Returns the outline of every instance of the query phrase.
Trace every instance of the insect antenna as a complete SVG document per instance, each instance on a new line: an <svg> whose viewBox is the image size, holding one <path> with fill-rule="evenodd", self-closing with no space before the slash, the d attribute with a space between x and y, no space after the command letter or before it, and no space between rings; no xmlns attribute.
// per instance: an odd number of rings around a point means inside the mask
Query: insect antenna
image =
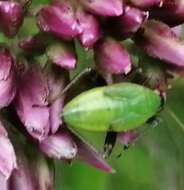
<svg viewBox="0 0 184 190"><path fill-rule="evenodd" d="M178 125L183 132L184 132L184 124L173 111L168 108L164 110L167 112L166 113L170 115L170 116Z"/></svg>
<svg viewBox="0 0 184 190"><path fill-rule="evenodd" d="M92 68L86 67L88 68L86 68L81 72L75 76L67 86L59 93L53 98L49 101L49 105L55 102L56 100L64 95L76 82L77 81L85 74L91 72Z"/></svg>

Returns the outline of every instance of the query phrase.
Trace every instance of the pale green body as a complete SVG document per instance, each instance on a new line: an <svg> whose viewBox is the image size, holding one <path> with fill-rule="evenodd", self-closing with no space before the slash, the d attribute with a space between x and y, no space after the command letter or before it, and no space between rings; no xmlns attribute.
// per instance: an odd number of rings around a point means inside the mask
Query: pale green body
<svg viewBox="0 0 184 190"><path fill-rule="evenodd" d="M78 129L82 129L92 131L126 131L137 127L143 124L150 118L156 114L160 108L161 100L160 96L151 90L140 85L135 84L131 83L120 83L109 86L96 88L87 91L83 93L76 97L72 100L64 107L63 116L65 123L70 127Z"/></svg>

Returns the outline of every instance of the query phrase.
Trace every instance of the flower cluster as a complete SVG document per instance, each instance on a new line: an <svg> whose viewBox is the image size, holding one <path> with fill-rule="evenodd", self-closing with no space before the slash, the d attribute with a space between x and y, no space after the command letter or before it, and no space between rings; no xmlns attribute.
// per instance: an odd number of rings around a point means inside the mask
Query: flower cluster
<svg viewBox="0 0 184 190"><path fill-rule="evenodd" d="M179 37L182 31L181 26L184 21L184 0L52 0L49 5L31 6L30 0L0 0L0 30L3 35L0 50L0 146L0 178L1 190L19 190L23 189L36 190L49 190L54 189L54 171L52 159L63 160L69 162L78 159L106 172L113 172L113 169L96 149L82 138L68 128L62 119L61 115L64 105L79 93L93 87L125 81L129 81L143 84L160 93L161 97L165 97L168 84L167 79L169 77L167 71L173 71L184 67L184 41ZM92 59L90 67L94 68L91 72L83 75L69 90L65 90L70 86L71 73L78 65L76 44L85 51L90 53ZM129 131L116 134L117 140L126 146L135 140L138 135L136 131ZM28 32L32 27L27 20L31 18L37 25L37 31L32 35L23 35L22 28L26 25ZM108 134L104 148L109 150L109 143Z"/></svg>

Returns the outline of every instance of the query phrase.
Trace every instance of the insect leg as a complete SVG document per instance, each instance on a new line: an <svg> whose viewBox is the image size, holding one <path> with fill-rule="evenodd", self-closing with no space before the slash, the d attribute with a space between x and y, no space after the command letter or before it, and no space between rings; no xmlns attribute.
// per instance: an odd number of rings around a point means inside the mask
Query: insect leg
<svg viewBox="0 0 184 190"><path fill-rule="evenodd" d="M105 142L104 145L104 151L103 156L104 158L108 158L112 152L113 149L116 142L117 137L117 133L115 132L108 132L106 136Z"/></svg>
<svg viewBox="0 0 184 190"><path fill-rule="evenodd" d="M161 104L160 105L160 111L163 110L166 100L166 93L162 91L160 91Z"/></svg>
<svg viewBox="0 0 184 190"><path fill-rule="evenodd" d="M152 129L153 128L159 125L161 121L161 118L156 116L154 116L150 118L146 123L150 125L151 125Z"/></svg>

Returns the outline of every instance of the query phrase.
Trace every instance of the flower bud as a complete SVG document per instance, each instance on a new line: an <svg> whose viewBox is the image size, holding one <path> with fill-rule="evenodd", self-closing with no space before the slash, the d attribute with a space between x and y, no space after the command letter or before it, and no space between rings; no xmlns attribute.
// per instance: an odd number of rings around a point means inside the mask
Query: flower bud
<svg viewBox="0 0 184 190"><path fill-rule="evenodd" d="M18 169L13 172L11 177L10 180L10 187L11 189L20 190L24 190L26 186L26 190L35 190L36 188L36 182L34 182L34 176L35 170L34 172L32 168L30 168L30 164L28 160L23 156L20 158L18 158ZM34 159L29 161L31 161L31 162L36 160Z"/></svg>
<svg viewBox="0 0 184 190"><path fill-rule="evenodd" d="M67 81L66 77L64 73L57 69L53 70L49 68L50 70L46 71L41 70L39 66L32 65L30 66L20 74L19 81L19 87L17 95L14 102L14 106L17 113L20 119L24 125L29 134L34 138L40 141L48 137L49 132L54 133L58 130L59 126L63 123L60 117L63 107L65 95L58 98L53 102L50 103L57 95L61 93Z"/></svg>
<svg viewBox="0 0 184 190"><path fill-rule="evenodd" d="M46 74L48 83L49 91L49 95L48 99L50 103L49 108L50 127L50 131L52 134L56 133L59 128L62 124L62 120L60 116L62 112L64 105L64 101L66 96L65 94L61 95L63 96L57 97L63 90L69 80L68 72L66 72L57 67L52 66ZM50 101L55 100L52 102ZM58 98L56 99L55 99L56 97Z"/></svg>
<svg viewBox="0 0 184 190"><path fill-rule="evenodd" d="M36 66L31 66L26 70L25 70L20 74L19 79L19 85L17 94L14 102L14 106L19 117L29 134L34 138L40 140L46 138L49 132L49 111L47 99L49 92L48 86L40 67Z"/></svg>
<svg viewBox="0 0 184 190"><path fill-rule="evenodd" d="M14 36L15 36L23 21L23 8L21 4L17 2L11 1L0 1L0 30L2 30L6 35L11 37Z"/></svg>
<svg viewBox="0 0 184 190"><path fill-rule="evenodd" d="M75 16L75 12L74 9L69 1L56 1L51 5L45 6L40 10L38 14L37 21L39 27L41 31L50 33L60 38L67 39L71 39L77 36L80 32L78 24Z"/></svg>
<svg viewBox="0 0 184 190"><path fill-rule="evenodd" d="M162 60L172 64L176 66L179 66L184 67L184 42L179 38L176 35L172 30L170 27L165 24L158 21L150 20L143 27L138 34L135 39L135 41L140 47L144 49L147 54L153 57L158 58Z"/></svg>
<svg viewBox="0 0 184 190"><path fill-rule="evenodd" d="M76 156L77 152L77 147L69 132L64 130L59 132L58 132L55 134L51 135L46 139L39 143L41 144L39 145L42 152L46 154L48 157L60 160L62 159L65 160L70 160L74 158Z"/></svg>
<svg viewBox="0 0 184 190"><path fill-rule="evenodd" d="M119 43L119 42L109 38L108 38L98 42L95 48L95 53L96 65L99 71L103 73L118 74L127 74L131 69L131 62L130 57L127 50L123 47L123 45Z"/></svg>
<svg viewBox="0 0 184 190"><path fill-rule="evenodd" d="M46 54L47 52L47 55L51 61L53 63L67 70L70 70L75 68L77 62L77 58L76 53L75 53L73 44L69 43L57 43L50 45L47 49Z"/></svg>
<svg viewBox="0 0 184 190"><path fill-rule="evenodd" d="M119 37L120 38L124 38L122 39L129 37L133 34L137 32L138 30L147 19L149 15L149 13L136 8L130 6L126 6L124 10L124 14L120 15L122 16L111 18L113 19L109 19L109 21L107 24L107 28L110 32L115 38Z"/></svg>
<svg viewBox="0 0 184 190"><path fill-rule="evenodd" d="M9 181L7 179L6 180L4 176L0 174L0 184L1 190L9 190Z"/></svg>
<svg viewBox="0 0 184 190"><path fill-rule="evenodd" d="M75 142L77 143L78 149L78 157L81 161L86 163L94 167L106 172L110 173L114 173L115 171L103 158L92 145L88 144L85 140L80 137L80 140L79 138L75 136Z"/></svg>
<svg viewBox="0 0 184 190"><path fill-rule="evenodd" d="M147 9L153 7L157 6L160 7L162 6L164 0L130 0L131 4L139 8Z"/></svg>
<svg viewBox="0 0 184 190"><path fill-rule="evenodd" d="M91 0L93 1L80 0L81 3L87 11L88 11L99 16L118 16L122 14L123 12L123 1L121 0Z"/></svg>
<svg viewBox="0 0 184 190"><path fill-rule="evenodd" d="M0 151L1 149L0 158L0 180L2 176L3 179L4 177L6 181L10 176L15 168L17 168L16 157L14 149L8 137L8 135L2 123L0 121Z"/></svg>
<svg viewBox="0 0 184 190"><path fill-rule="evenodd" d="M36 53L37 54L44 53L45 50L47 45L49 44L49 36L44 33L38 33L38 34L20 39L19 43L19 47L27 53L30 54Z"/></svg>
<svg viewBox="0 0 184 190"><path fill-rule="evenodd" d="M164 3L163 4L161 8L156 8L150 11L150 18L162 21L166 23L171 26L176 26L184 23L184 0L166 0L162 2Z"/></svg>
<svg viewBox="0 0 184 190"><path fill-rule="evenodd" d="M1 50L0 53L0 109L4 107L6 107L11 103L15 96L16 92L16 84L15 69L15 65L12 57L9 52L10 51L5 50Z"/></svg>
<svg viewBox="0 0 184 190"><path fill-rule="evenodd" d="M133 130L130 130L130 131L118 133L117 138L120 143L127 147L128 146L130 146L128 145L132 143L137 139L138 135L137 132Z"/></svg>
<svg viewBox="0 0 184 190"><path fill-rule="evenodd" d="M172 30L179 38L182 34L182 27L183 29L182 25L180 25L173 27Z"/></svg>
<svg viewBox="0 0 184 190"><path fill-rule="evenodd" d="M98 41L101 36L100 26L96 17L91 14L88 13L82 10L78 10L77 12L77 16L80 27L82 32L80 33L78 38L81 44L84 48L89 48L93 47L96 42Z"/></svg>
<svg viewBox="0 0 184 190"><path fill-rule="evenodd" d="M33 168L32 172L35 172L35 177L34 181L38 182L37 183L37 188L40 190L54 190L54 163L53 165L52 161L48 161L45 157L40 154L40 155L37 156L36 160L37 161L33 163Z"/></svg>
<svg viewBox="0 0 184 190"><path fill-rule="evenodd" d="M25 190L25 186L27 190L37 190L35 189L42 190L53 190L53 168L50 168L48 161L37 151L35 149L34 151L32 147L26 147L28 148L29 148L29 153L26 152L26 150L22 150L17 152L18 158L18 169L13 172L11 177L10 178L10 189L14 190ZM21 148L25 148L25 147L21 147Z"/></svg>

